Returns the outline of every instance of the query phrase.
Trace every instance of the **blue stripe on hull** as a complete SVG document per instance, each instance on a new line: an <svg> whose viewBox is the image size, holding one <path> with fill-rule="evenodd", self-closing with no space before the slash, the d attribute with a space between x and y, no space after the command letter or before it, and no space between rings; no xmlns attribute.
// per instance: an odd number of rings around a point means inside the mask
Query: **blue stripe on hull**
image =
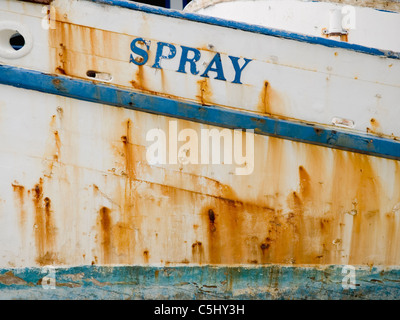
<svg viewBox="0 0 400 320"><path fill-rule="evenodd" d="M268 265L252 267L220 266L184 266L166 267L144 266L83 266L56 268L51 276L41 268L0 269L0 299L118 299L255 299L273 300L282 299L400 299L400 269L390 269L362 267L355 269L354 288L343 288L343 283L349 283L342 272L343 266L338 265L310 267ZM42 280L43 277L55 279L55 282ZM43 285L55 285L46 289Z"/></svg>
<svg viewBox="0 0 400 320"><path fill-rule="evenodd" d="M400 142L393 140L376 136L308 124L300 122L285 120L252 113L214 106L207 106L192 102L181 101L154 95L150 95L116 87L111 85L84 80L74 79L64 76L57 76L10 66L0 65L0 84L11 85L16 87L88 101L182 119L233 129L253 129L258 134L276 137L301 142L350 151L386 158L400 160Z"/></svg>

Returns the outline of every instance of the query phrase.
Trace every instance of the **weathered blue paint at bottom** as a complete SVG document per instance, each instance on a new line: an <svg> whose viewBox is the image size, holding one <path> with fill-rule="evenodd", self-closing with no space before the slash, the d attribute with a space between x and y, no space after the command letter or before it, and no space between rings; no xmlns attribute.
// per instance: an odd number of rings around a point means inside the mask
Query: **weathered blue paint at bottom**
<svg viewBox="0 0 400 320"><path fill-rule="evenodd" d="M43 277L53 278L48 269L38 268L0 269L0 299L22 299L26 300L41 299L90 299L193 299L240 299L335 299L339 300L358 299L398 299L400 295L400 269L395 268L357 267L355 271L355 289L344 289L341 284L346 274L342 274L343 266L302 267L269 265L249 267L241 266L236 267L222 266L186 266L166 267L144 266L80 266L65 268L55 267L55 288L45 288L46 284L52 286L52 281L42 281Z"/></svg>

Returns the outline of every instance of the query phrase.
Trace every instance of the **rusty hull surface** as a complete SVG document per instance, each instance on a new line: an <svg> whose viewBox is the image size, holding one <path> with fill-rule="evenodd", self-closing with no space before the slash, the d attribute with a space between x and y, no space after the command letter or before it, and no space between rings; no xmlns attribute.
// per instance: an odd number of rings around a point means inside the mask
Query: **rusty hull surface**
<svg viewBox="0 0 400 320"><path fill-rule="evenodd" d="M400 163L396 161L259 135L255 135L255 169L250 176L235 176L233 165L166 165L150 166L146 160L146 131L157 127L168 133L168 121L176 120L180 129L191 128L198 132L207 125L5 86L0 85L0 191L0 243L0 298L44 298L186 298L301 299L309 297L318 299L397 298L399 293L400 237ZM50 30L50 48L55 73L83 77L75 67L81 65L71 47L86 36L81 48L91 62L91 67L100 69L107 64L106 52L94 52L109 47L117 47L109 33L63 22L66 18L58 18L56 30ZM343 265L357 266L357 289L348 291L341 287ZM42 290L41 283L43 266L55 266L57 273L57 290ZM132 81L132 89L146 89L146 83L140 71ZM199 100L207 101L207 80L199 85ZM261 93L261 107L270 106ZM71 31L80 33L79 37L69 37ZM101 61L96 58L98 54L105 58Z"/></svg>
<svg viewBox="0 0 400 320"><path fill-rule="evenodd" d="M181 277L196 274L201 285L215 286L214 297L261 298L304 298L302 286L310 286L307 295L319 298L365 298L378 296L377 285L388 293L384 297L396 297L399 256L400 173L398 161L369 156L263 136L255 136L256 159L254 173L248 176L235 176L231 165L179 165L149 166L145 158L146 147L145 132L155 126L167 131L169 118L134 111L33 92L26 94L26 90L2 86L2 95L1 108L1 119L8 122L8 130L1 126L3 168L9 163L8 170L3 170L1 180L2 200L0 209L2 225L7 229L2 235L2 266L5 274L11 272L27 283L5 283L4 295L19 297L28 284L26 297L34 298L47 296L37 283L40 266L57 266L57 273L85 273L77 285L83 294L96 289L90 279L106 282L109 290L96 297L129 297L123 294L111 294L116 286L124 292L140 285L138 296L147 297L156 291L159 298L168 294L160 289L165 283L156 281L147 288L146 279L162 272L180 275L163 280L169 283L181 283ZM359 267L362 278L377 280L357 288L353 293L343 290L338 279L343 265L353 265ZM114 277L114 283L102 278L88 267L73 269L82 266L115 266L105 270L105 277ZM191 293L169 293L175 297L196 297L202 292L190 284ZM244 269L240 276L231 278L231 287L225 286L226 276L234 268ZM198 131L205 125L178 120L178 128L191 128ZM59 297L79 297L66 285ZM127 279L132 273L141 275L135 284L129 283ZM276 284L275 296L269 290L270 282ZM39 118L37 108L26 109L26 105L41 106ZM265 288L261 289L261 274L266 276ZM327 290L318 295L314 290L321 290L320 284ZM336 281L324 276L328 272ZM210 280L209 273L217 275Z"/></svg>

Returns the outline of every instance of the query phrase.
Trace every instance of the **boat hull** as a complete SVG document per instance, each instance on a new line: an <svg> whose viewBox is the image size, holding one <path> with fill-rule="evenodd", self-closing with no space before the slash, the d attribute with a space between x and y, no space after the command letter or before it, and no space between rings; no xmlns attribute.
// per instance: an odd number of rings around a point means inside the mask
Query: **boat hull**
<svg viewBox="0 0 400 320"><path fill-rule="evenodd" d="M311 43L317 39L286 39L282 35L246 31L194 21L199 16L156 11L150 7L135 5L112 6L93 1L55 1L56 13L55 28L42 31L44 42L20 59L2 59L0 79L0 226L1 255L0 298L113 299L129 298L318 299L394 298L398 296L400 199L400 151L393 103L400 100L398 74L392 70L400 67L397 55L333 42ZM178 72L185 46L194 54L208 52L208 63L199 74L191 74L191 56L186 56L186 73ZM279 62L257 57L259 52L238 46L243 36L255 36L249 43L259 42L282 56ZM221 34L230 33L235 41L210 49L198 45L209 32L199 32L204 27ZM330 55L338 75L326 74L326 62L311 63L311 50L322 56ZM100 29L98 16L121 14L116 30ZM339 114L345 119L360 119L352 129L332 126L331 117ZM305 59L295 65L283 62L291 47L303 52ZM361 69L345 70L349 64L357 59L383 73L362 73ZM225 136L223 144L210 139L207 147L202 147L204 129ZM183 25L196 31L199 37L179 38L175 33ZM325 103L323 112L310 112L309 99ZM112 79L94 79L89 71L112 75ZM381 93L379 103L360 92ZM138 24L127 31L128 18L137 17ZM46 52L49 59L34 60L35 52ZM364 106L362 110L348 108L355 100ZM309 87L322 77L321 91ZM81 7L94 14L83 21ZM229 60L231 69L223 74L225 80L218 78ZM354 88L346 95L336 95L348 86ZM7 0L16 12L20 3ZM37 4L29 4L31 12L39 12ZM362 80L347 76L356 70ZM143 39L140 52L133 41ZM175 46L177 59L173 62L171 46ZM257 68L247 69L245 57ZM146 51L146 39L155 45ZM107 51L109 43L120 50ZM336 85L325 84L336 77ZM162 34L164 24L172 27ZM234 147L225 148L230 138ZM367 132L372 120L376 126ZM279 87L282 96L272 90ZM382 112L390 107L391 114Z"/></svg>

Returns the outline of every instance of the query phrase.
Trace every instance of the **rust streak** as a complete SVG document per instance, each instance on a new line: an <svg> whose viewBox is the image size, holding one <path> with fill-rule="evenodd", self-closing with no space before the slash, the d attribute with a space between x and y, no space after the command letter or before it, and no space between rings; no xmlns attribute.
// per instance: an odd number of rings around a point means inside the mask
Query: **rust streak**
<svg viewBox="0 0 400 320"><path fill-rule="evenodd" d="M193 262L200 264L202 264L204 257L204 249L202 245L202 242L198 241L196 241L196 242L192 244L192 256Z"/></svg>
<svg viewBox="0 0 400 320"><path fill-rule="evenodd" d="M147 265L149 262L149 252L150 251L147 250L143 251L143 255L144 261Z"/></svg>
<svg viewBox="0 0 400 320"><path fill-rule="evenodd" d="M25 202L25 190L24 186L16 184L12 184L13 189L14 193L14 198L16 206L19 207L20 211L19 219L21 227L24 228L24 227L26 220Z"/></svg>
<svg viewBox="0 0 400 320"><path fill-rule="evenodd" d="M101 239L102 248L103 256L103 260L105 264L111 263L111 229L112 225L111 214L110 216L111 211L110 209L106 207L102 207L99 212L99 216Z"/></svg>
<svg viewBox="0 0 400 320"><path fill-rule="evenodd" d="M131 120L127 120L126 125L126 135L122 136L121 139L123 143L124 148L125 162L125 172L127 175L129 180L134 180L136 175L135 172L135 162L133 150L133 145L131 141L131 137L132 125Z"/></svg>
<svg viewBox="0 0 400 320"><path fill-rule="evenodd" d="M211 102L212 97L212 93L209 82L208 78L205 78L202 80L197 81L198 87L198 95L196 96L200 101L202 105L204 105Z"/></svg>
<svg viewBox="0 0 400 320"><path fill-rule="evenodd" d="M264 81L264 84L260 94L258 111L268 114L271 114L270 101L270 86L268 81Z"/></svg>
<svg viewBox="0 0 400 320"><path fill-rule="evenodd" d="M43 180L41 177L39 183L35 185L34 189L32 190L33 200L35 210L34 225L37 256L36 261L41 265L47 265L55 263L58 263L57 255L54 250L56 231L53 219L51 207L51 200L47 197L43 198Z"/></svg>

